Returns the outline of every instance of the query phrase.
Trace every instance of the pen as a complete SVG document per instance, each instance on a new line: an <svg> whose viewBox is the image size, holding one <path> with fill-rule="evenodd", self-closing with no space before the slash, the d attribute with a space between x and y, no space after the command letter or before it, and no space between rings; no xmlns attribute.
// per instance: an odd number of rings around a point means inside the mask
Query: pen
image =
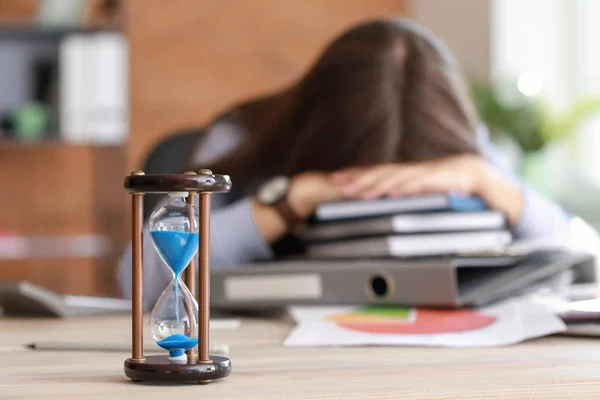
<svg viewBox="0 0 600 400"><path fill-rule="evenodd" d="M88 343L82 342L78 343L66 342L36 342L25 345L28 348L34 350L63 351L75 351L110 352L124 352L131 351L131 348L120 344L100 343ZM227 356L229 353L229 347L225 344L218 344L214 345L210 345L210 352L217 355ZM160 350L157 348L144 346L144 351L150 352Z"/></svg>

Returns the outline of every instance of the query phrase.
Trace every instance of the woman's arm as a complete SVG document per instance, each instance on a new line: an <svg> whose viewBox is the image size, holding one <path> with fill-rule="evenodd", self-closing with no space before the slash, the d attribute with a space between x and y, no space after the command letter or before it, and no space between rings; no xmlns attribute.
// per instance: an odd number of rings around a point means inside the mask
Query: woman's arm
<svg viewBox="0 0 600 400"><path fill-rule="evenodd" d="M564 243L567 239L570 224L572 217L563 208L530 187L512 171L508 170L502 163L500 153L490 140L487 128L482 124L478 131L478 138L486 160L495 168L491 173L497 172L499 177L488 177L485 182L487 189L493 197L503 200L515 195L508 190L502 189L506 186L503 181L517 189L521 197L521 202L518 213L512 224L512 230L516 239L545 239L558 243Z"/></svg>
<svg viewBox="0 0 600 400"><path fill-rule="evenodd" d="M597 261L600 257L600 235L591 225L580 218L567 212L556 203L548 199L527 185L515 174L503 165L498 151L489 140L487 129L483 125L479 132L479 137L486 159L503 175L516 184L522 195L523 200L520 214L512 227L513 234L516 239L525 239L528 243L531 239L533 247L552 247L556 246L575 251L587 252L593 254Z"/></svg>

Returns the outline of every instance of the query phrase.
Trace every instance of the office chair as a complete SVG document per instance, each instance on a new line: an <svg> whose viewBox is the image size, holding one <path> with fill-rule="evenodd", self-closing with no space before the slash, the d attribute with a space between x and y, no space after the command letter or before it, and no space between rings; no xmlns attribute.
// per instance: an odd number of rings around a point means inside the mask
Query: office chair
<svg viewBox="0 0 600 400"><path fill-rule="evenodd" d="M186 164L199 138L204 134L204 130L200 129L181 131L169 136L157 144L149 154L143 167L143 171L147 174L175 174L184 172L187 166ZM154 194L148 194L144 196L143 204L144 208L143 216L145 222L150 216L160 199L160 195Z"/></svg>

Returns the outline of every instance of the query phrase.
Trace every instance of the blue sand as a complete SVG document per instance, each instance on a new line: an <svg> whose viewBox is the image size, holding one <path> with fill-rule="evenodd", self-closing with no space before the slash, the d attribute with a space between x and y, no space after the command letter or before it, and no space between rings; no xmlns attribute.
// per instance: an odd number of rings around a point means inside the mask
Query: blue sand
<svg viewBox="0 0 600 400"><path fill-rule="evenodd" d="M150 232L156 248L175 275L174 295L176 299L175 304L175 318L178 326L180 319L179 310L180 306L179 281L178 277L187 266L198 250L199 242L199 235L195 233L171 231L158 231L154 230ZM160 346L168 350L173 358L182 354L185 350L197 345L197 339L192 339L184 335L177 334L169 337L157 343Z"/></svg>
<svg viewBox="0 0 600 400"><path fill-rule="evenodd" d="M195 233L170 231L150 231L151 235L158 250L177 277L184 270L194 256L198 249L199 234Z"/></svg>
<svg viewBox="0 0 600 400"><path fill-rule="evenodd" d="M162 340L157 342L159 346L169 351L171 357L177 357L183 355L185 351L196 346L198 342L198 338L191 338L183 334L174 334Z"/></svg>

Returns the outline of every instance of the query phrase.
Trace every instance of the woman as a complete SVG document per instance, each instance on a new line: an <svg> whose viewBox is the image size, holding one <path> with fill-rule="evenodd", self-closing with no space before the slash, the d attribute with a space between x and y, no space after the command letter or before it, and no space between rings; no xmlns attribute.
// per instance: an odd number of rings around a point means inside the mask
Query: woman
<svg viewBox="0 0 600 400"><path fill-rule="evenodd" d="M376 20L356 26L333 41L304 76L289 88L266 97L239 105L216 120L201 139L190 163L190 169L208 168L231 176L234 188L230 194L213 196L213 212L211 216L211 262L213 267L226 267L241 263L269 259L275 256L295 228L310 217L320 203L351 198L373 199L378 197L452 191L480 196L492 208L505 212L515 237L560 240L568 230L569 217L561 208L537 194L497 167L496 158L485 131L478 125L456 62L442 43L421 28L403 20ZM171 279L146 235L144 260L146 305L151 306ZM124 256L121 268L121 283L124 294L129 296L131 271L129 250Z"/></svg>

